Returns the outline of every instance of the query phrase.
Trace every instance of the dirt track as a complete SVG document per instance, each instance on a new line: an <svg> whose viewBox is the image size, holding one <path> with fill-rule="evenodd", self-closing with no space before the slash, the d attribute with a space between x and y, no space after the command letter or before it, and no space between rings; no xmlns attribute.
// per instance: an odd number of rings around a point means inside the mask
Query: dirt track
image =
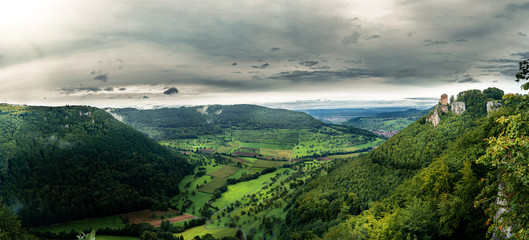
<svg viewBox="0 0 529 240"><path fill-rule="evenodd" d="M145 210L134 212L119 215L122 217L128 217L130 223L149 223L154 226L157 227L161 225L162 219L157 218L160 216L178 213L179 212L171 209L168 211L157 211ZM188 214L184 214L178 216L165 218L164 221L169 221L173 223L189 219L198 218L198 217ZM155 214L155 218L151 217Z"/></svg>

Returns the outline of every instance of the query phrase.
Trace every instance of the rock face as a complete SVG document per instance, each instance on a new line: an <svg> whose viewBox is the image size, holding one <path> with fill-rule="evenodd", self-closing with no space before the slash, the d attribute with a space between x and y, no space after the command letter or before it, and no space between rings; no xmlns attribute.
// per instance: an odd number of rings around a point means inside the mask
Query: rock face
<svg viewBox="0 0 529 240"><path fill-rule="evenodd" d="M447 113L449 112L448 107L447 105L439 105L439 108L442 112Z"/></svg>
<svg viewBox="0 0 529 240"><path fill-rule="evenodd" d="M441 95L440 104L443 105L447 105L448 103L448 96L447 94L443 94Z"/></svg>
<svg viewBox="0 0 529 240"><path fill-rule="evenodd" d="M439 124L440 120L439 113L438 115L438 110L437 105L433 112L429 117L428 119L427 117L427 121L432 123L434 126L434 128Z"/></svg>
<svg viewBox="0 0 529 240"><path fill-rule="evenodd" d="M498 108L502 105L500 102L488 101L486 107L487 105L487 114L488 114L492 111L496 110Z"/></svg>
<svg viewBox="0 0 529 240"><path fill-rule="evenodd" d="M453 102L451 105L451 111L456 114L461 114L466 110L466 106L464 102Z"/></svg>

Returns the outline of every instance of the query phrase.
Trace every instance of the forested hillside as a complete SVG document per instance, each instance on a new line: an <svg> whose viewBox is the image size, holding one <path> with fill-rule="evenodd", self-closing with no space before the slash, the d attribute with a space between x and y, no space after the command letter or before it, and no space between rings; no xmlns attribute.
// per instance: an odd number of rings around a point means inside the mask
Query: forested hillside
<svg viewBox="0 0 529 240"><path fill-rule="evenodd" d="M201 135L205 135L223 133L224 130L256 130L273 128L276 129L310 129L325 125L325 124L305 113L298 112L281 109L274 109L253 105L209 105L204 106L173 108L168 108L148 110L126 109L109 109L108 111L122 118L124 122L145 133L157 140L166 139L173 139L196 138Z"/></svg>
<svg viewBox="0 0 529 240"><path fill-rule="evenodd" d="M338 239L484 239L487 231L486 223L488 218L482 209L474 207L474 202L483 186L480 179L485 177L489 169L475 161L485 154L487 142L482 140L501 133L501 126L495 119L514 113L512 104L491 112L487 118L486 102L493 100L499 101L504 93L498 89L491 88L484 91L476 90L465 91L458 95L458 101L466 102L467 110L460 115L440 111L440 123L436 127L428 121L429 115L423 117L388 140L377 149L361 157L342 164L334 171L309 183L292 202L281 235L281 239L309 239L313 238Z"/></svg>
<svg viewBox="0 0 529 240"><path fill-rule="evenodd" d="M102 110L86 106L46 107L31 107L0 104L0 193L6 202L17 210L25 225L34 226L90 217L103 216L152 207L166 207L168 198L179 193L178 184L181 178L189 173L191 169L183 157L178 156L130 127L116 120L109 114Z"/></svg>

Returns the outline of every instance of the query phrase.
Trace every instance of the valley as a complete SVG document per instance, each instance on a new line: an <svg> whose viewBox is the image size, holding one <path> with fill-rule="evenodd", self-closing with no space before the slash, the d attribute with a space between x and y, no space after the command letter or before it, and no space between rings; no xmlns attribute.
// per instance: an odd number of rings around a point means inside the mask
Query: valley
<svg viewBox="0 0 529 240"><path fill-rule="evenodd" d="M356 123L383 128L404 128L389 139L369 131L350 126L322 123L303 113L245 105L224 106L220 105L173 109L135 110L124 109L101 110L83 107L56 108L26 107L2 105L3 121L13 121L24 127L12 130L14 134L4 133L4 143L13 138L21 143L26 139L37 136L24 129L35 129L35 120L43 117L50 122L47 128L38 128L44 139L53 139L49 154L66 149L79 156L77 139L90 133L94 126L121 128L138 140L136 144L126 148L133 160L147 144L165 157L149 156L158 160L160 165L143 164L140 170L123 169L112 172L124 179L128 175L145 177L140 181L128 180L132 186L147 187L139 184L150 184L151 189L137 195L152 194L152 201L120 210L110 210L97 215L83 215L65 222L58 218L43 217L48 223L38 222L40 212L23 208L24 220L30 235L53 239L73 239L81 232L96 230L97 239L226 239L338 239L357 237L363 239L390 238L403 239L408 238L427 239L433 236L451 237L460 236L465 239L483 239L487 233L487 214L474 208L473 198L494 199L479 182L491 177L476 159L482 160L488 144L482 140L498 135L500 124L494 120L517 111L515 106L501 103L499 90L491 88L483 91L471 90L460 93L453 104L441 101L428 112L413 110L374 114L369 117L352 118L345 123ZM11 186L19 184L12 176L39 158L24 160L17 151L28 151L21 147L8 157L8 175L2 183L3 197L20 196L28 208L31 201ZM164 178L153 178L161 173L180 174L174 170L186 170L168 186ZM126 165L127 160L113 160L107 152L103 157L92 154L92 159L106 160L109 167L116 161ZM185 123L175 120L181 112L196 119ZM87 191L98 197L103 189L97 187ZM265 119L254 120L252 111L256 111ZM94 141L92 146L105 151L105 146ZM32 143L44 150L50 146L44 143ZM129 203L128 194L117 199ZM108 178L96 179L88 178L93 184ZM496 102L497 108L487 107L488 102ZM415 117L419 118L408 126L403 126ZM96 165L88 165L98 171L103 171ZM66 188L58 183L54 183L57 189ZM55 216L51 210L43 216ZM105 136L92 131L104 141ZM67 139L72 144L62 147ZM69 164L72 160L53 164ZM99 172L92 176L105 176ZM26 187L27 191L39 191ZM112 192L103 194L118 196ZM292 119L301 120L292 124Z"/></svg>

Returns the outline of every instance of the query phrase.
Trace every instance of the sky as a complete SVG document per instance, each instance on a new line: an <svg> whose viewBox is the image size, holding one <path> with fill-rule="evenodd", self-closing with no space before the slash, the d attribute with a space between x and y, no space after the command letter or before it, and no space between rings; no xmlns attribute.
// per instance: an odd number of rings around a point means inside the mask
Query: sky
<svg viewBox="0 0 529 240"><path fill-rule="evenodd" d="M529 57L529 1L467 0L463 1L447 0L225 0L220 1L198 0L143 1L125 0L0 0L0 102L36 105L88 105L100 107L129 107L146 108L216 104L254 104L291 109L404 106L421 107L432 106L443 92L453 96L464 90L497 87L507 92L520 92L520 84L514 81L519 61Z"/></svg>

